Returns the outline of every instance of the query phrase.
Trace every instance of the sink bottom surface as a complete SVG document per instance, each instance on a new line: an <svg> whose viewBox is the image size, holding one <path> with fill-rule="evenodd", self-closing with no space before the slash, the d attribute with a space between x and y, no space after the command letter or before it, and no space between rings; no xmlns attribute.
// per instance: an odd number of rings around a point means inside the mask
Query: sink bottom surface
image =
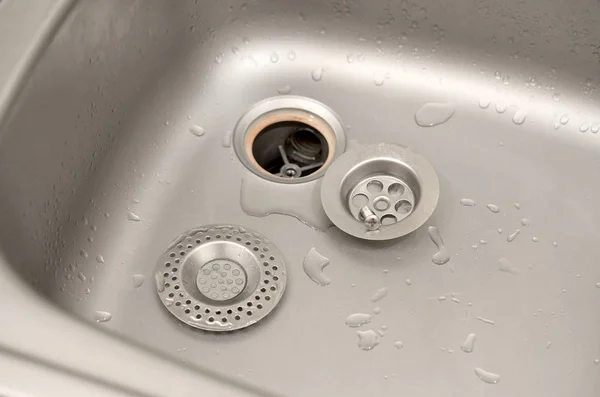
<svg viewBox="0 0 600 397"><path fill-rule="evenodd" d="M110 319L97 325L186 363L241 380L277 394L303 396L417 395L422 396L593 396L599 392L600 342L598 337L600 280L596 251L600 213L597 209L599 148L597 135L578 132L574 122L553 128L564 102L548 110L545 100L533 101L523 125L512 121L516 112L524 108L505 99L493 98L489 107L479 106L480 97L461 76L447 77L444 84L431 81L436 72L421 74L392 60L372 59L348 64L346 51L256 42L253 61L229 54L211 67L205 80L196 75L191 64L169 72L123 128L117 150L111 150L98 173L88 202L72 215L71 235L58 270L50 269L39 287L63 308L91 321L97 320L97 311L110 313ZM397 241L365 242L348 237L334 227L318 231L290 216L275 214L264 217L250 216L241 209L241 183L254 184L257 178L239 162L228 140L236 122L251 104L274 95L287 85L291 93L322 101L339 115L351 145L383 142L403 144L424 155L438 171L441 195L436 212L424 227ZM156 261L171 240L190 228L217 223L231 223L254 229L271 240L285 256L288 272L287 292L275 310L262 321L246 329L229 333L212 333L193 329L177 321L159 302L153 278ZM425 103L450 103L455 112L447 122L427 129L416 125L414 115ZM325 271L332 284L319 287L304 274L302 260L312 247L331 260ZM243 199L272 210L302 205L292 201L281 203L286 186L262 184L264 190ZM437 226L452 257L446 265L435 265L431 258L437 251L428 234L426 226ZM379 344L369 351L359 349L357 331L380 331ZM371 314L371 322L358 328L347 327L345 318L354 313ZM269 61L273 46L282 54L295 50L295 60ZM496 385L482 381L480 369L500 376ZM472 353L460 349L469 334L477 335ZM369 298L382 287L388 287L388 295L375 303ZM314 79L313 70L322 66L322 79ZM475 201L475 206L461 205L461 198ZM189 132L201 125L204 136ZM510 243L507 238L519 229L520 233ZM525 100L526 94L516 94L515 101ZM384 71L384 81L373 76Z"/></svg>

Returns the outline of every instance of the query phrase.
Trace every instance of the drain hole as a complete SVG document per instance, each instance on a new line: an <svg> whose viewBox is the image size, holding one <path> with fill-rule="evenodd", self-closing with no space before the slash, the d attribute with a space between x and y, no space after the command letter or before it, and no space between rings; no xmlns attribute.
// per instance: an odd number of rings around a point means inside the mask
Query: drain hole
<svg viewBox="0 0 600 397"><path fill-rule="evenodd" d="M395 210L399 213L401 214L405 214L409 213L412 209L412 204L408 201L404 200L400 200L395 206Z"/></svg>
<svg viewBox="0 0 600 397"><path fill-rule="evenodd" d="M388 192L391 196L395 196L396 197L400 196L404 193L405 189L404 186L399 183L392 183L388 188Z"/></svg>
<svg viewBox="0 0 600 397"><path fill-rule="evenodd" d="M391 225L397 222L397 218L392 215L384 215L381 219L381 224L385 226L390 225Z"/></svg>
<svg viewBox="0 0 600 397"><path fill-rule="evenodd" d="M378 180L371 180L367 185L367 189L370 193L375 194L380 193L383 189L383 184Z"/></svg>
<svg viewBox="0 0 600 397"><path fill-rule="evenodd" d="M367 205L369 201L368 197L366 195L362 194L358 194L352 197L352 204L359 208L361 208Z"/></svg>
<svg viewBox="0 0 600 397"><path fill-rule="evenodd" d="M252 145L252 154L258 165L271 174L284 178L296 178L305 177L314 173L322 167L329 154L329 146L324 136L318 131L309 125L296 121L285 121L271 124L258 133Z"/></svg>

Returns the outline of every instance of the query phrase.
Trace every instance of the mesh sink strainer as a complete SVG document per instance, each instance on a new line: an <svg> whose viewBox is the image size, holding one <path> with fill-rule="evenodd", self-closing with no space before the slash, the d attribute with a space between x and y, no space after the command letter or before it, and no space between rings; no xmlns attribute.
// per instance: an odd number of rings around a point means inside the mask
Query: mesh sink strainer
<svg viewBox="0 0 600 397"><path fill-rule="evenodd" d="M158 294L162 302L169 312L185 323L193 327L210 331L230 331L246 327L255 323L272 311L282 297L286 284L286 272L285 263L281 254L271 242L258 233L238 226L228 225L210 225L188 231L173 242L163 253L159 259L155 274Z"/></svg>

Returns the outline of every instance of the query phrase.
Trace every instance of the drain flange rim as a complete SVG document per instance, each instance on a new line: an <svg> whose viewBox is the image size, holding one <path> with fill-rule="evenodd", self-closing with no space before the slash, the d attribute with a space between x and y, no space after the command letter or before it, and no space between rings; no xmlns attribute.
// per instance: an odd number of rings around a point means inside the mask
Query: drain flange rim
<svg viewBox="0 0 600 397"><path fill-rule="evenodd" d="M388 240L398 238L410 233L422 226L432 215L437 205L439 197L439 182L436 171L426 158L405 146L396 144L381 143L361 146L348 151L339 157L328 169L322 181L321 188L321 201L325 212L331 221L340 229L346 233L358 238L369 240ZM411 171L415 175L418 182L419 197L410 215L399 222L370 232L361 222L356 220L346 206L347 199L341 195L341 191L345 180L350 173L373 160L382 160L392 162Z"/></svg>
<svg viewBox="0 0 600 397"><path fill-rule="evenodd" d="M234 129L233 138L233 145L235 153L245 167L259 177L274 182L286 184L298 184L313 181L323 177L328 167L346 150L346 139L344 129L338 115L331 109L322 103L311 98L294 95L283 95L265 99L253 105L238 121ZM247 141L248 132L252 132L251 127L262 118L268 116L286 112L292 117L287 121L298 121L312 127L325 137L328 145L330 156L320 169L306 176L298 178L286 178L271 174L258 165L252 154L252 148ZM297 118L296 111L306 113L307 117ZM325 128L318 128L315 124L324 124ZM273 122L285 121L277 119ZM274 123L266 123L270 125Z"/></svg>

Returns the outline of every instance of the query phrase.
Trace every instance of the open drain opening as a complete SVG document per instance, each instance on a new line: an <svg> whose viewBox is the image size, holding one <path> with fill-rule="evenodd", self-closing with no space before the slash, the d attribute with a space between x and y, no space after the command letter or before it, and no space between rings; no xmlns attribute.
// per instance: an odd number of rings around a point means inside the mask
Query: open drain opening
<svg viewBox="0 0 600 397"><path fill-rule="evenodd" d="M252 172L263 179L284 184L299 184L308 182L321 178L336 158L344 152L346 145L346 139L342 125L338 117L325 105L310 98L295 96L280 96L266 99L252 106L240 119L236 125L233 137L233 147L240 161Z"/></svg>
<svg viewBox="0 0 600 397"><path fill-rule="evenodd" d="M311 126L297 121L284 121L271 124L258 133L252 145L252 154L258 165L271 174L285 178L301 178L312 174L321 169L329 155L329 147L326 139L320 132Z"/></svg>

